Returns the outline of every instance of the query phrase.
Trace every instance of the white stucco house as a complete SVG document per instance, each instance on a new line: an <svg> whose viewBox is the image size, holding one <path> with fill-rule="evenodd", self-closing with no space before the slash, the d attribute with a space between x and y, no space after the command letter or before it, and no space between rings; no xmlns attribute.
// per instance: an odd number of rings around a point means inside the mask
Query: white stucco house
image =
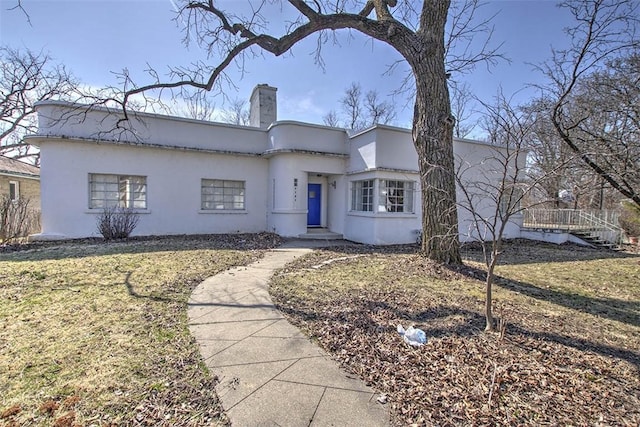
<svg viewBox="0 0 640 427"><path fill-rule="evenodd" d="M421 223L420 187L417 157L410 130L380 125L352 134L343 129L277 119L276 88L258 84L250 98L251 126L240 126L139 112L129 123L133 132L117 133L114 124L122 116L120 111L60 102L42 102L37 105L39 131L28 140L41 149L41 183L42 231L35 239L61 239L97 236L96 219L104 207L118 205L134 209L142 215L133 235L203 234L270 231L286 237L301 237L318 228L329 235L367 244L393 244L414 242ZM453 144L457 159L483 159L497 148L481 142L457 139ZM459 209L461 240L469 239L468 214ZM519 237L520 226L515 222L508 227L507 237ZM483 162L478 162L470 171L483 168Z"/></svg>

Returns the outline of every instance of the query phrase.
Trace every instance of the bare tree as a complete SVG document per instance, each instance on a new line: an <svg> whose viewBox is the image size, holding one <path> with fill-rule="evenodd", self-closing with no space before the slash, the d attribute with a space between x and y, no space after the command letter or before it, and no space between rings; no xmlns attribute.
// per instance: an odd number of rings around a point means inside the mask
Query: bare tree
<svg viewBox="0 0 640 427"><path fill-rule="evenodd" d="M244 125L248 126L250 123L250 113L245 100L235 99L230 104L229 108L225 109L222 115L221 120L226 123L229 123L237 125Z"/></svg>
<svg viewBox="0 0 640 427"><path fill-rule="evenodd" d="M336 111L335 110L331 110L324 116L323 117L323 123L328 126L335 127L339 127L340 125L340 120L338 115Z"/></svg>
<svg viewBox="0 0 640 427"><path fill-rule="evenodd" d="M469 18L453 20L457 24L449 27L457 33L445 40L445 30L450 4L450 0L426 0L420 3L391 0L372 0L347 2L290 0L285 4L276 3L278 8L290 7L296 16L284 23L284 28L276 28L278 23L268 23L262 12L271 4L264 1L253 4L251 16L244 18L237 13L225 11L213 0L203 1L181 1L180 14L185 26L185 42L195 40L204 48L213 64L197 64L191 68L175 68L171 70L172 82L155 81L145 86L137 86L125 75L125 93L121 102L125 105L131 97L147 91L171 89L186 86L209 90L229 79L225 71L232 64L242 68L242 63L251 57L265 53L281 56L301 41L315 34L318 38L316 60L322 66L322 47L333 30L353 30L393 47L404 59L411 69L415 98L412 133L419 160L422 194L423 251L432 259L448 263L460 263L452 139L452 132L455 121L452 117L447 82L449 76L445 63L452 65L451 70L457 71L469 68L482 61L491 61L499 57L495 50L483 49L450 49L454 41L476 43L486 28L486 23L471 25L477 1L471 0L459 15ZM268 32L283 34L274 37Z"/></svg>
<svg viewBox="0 0 640 427"><path fill-rule="evenodd" d="M383 101L379 100L378 92L374 90L369 90L366 95L364 103L367 114L367 118L369 123L368 125L383 124L391 124L396 116L395 108L393 104L387 101Z"/></svg>
<svg viewBox="0 0 640 427"><path fill-rule="evenodd" d="M526 207L524 202L528 193L534 190L539 182L524 182L527 149L526 144L530 138L533 122L528 114L511 106L508 100L500 93L493 105L483 103L485 123L489 123L491 127L488 131L492 134L494 147L489 155L479 157L474 155L459 159L456 180L463 196L459 204L461 209L468 212L471 218L467 224L470 236L481 243L483 254L483 260L487 271L485 279L485 305L486 331L495 331L492 303L492 289L495 279L495 269L498 264L506 231Z"/></svg>
<svg viewBox="0 0 640 427"><path fill-rule="evenodd" d="M570 0L561 4L573 14L576 25L566 30L571 42L570 47L564 50L554 50L550 61L540 67L549 80L548 90L553 101L551 120L560 138L591 169L613 188L640 206L640 164L638 155L640 135L637 112L638 98L638 66L637 59L640 42L638 35L640 19L640 3L633 0Z"/></svg>
<svg viewBox="0 0 640 427"><path fill-rule="evenodd" d="M362 90L360 85L354 82L346 89L344 95L340 100L341 107L346 118L345 121L345 127L352 129L360 129L365 126L363 117L362 98Z"/></svg>
<svg viewBox="0 0 640 427"><path fill-rule="evenodd" d="M198 120L212 120L216 111L216 107L212 100L208 97L206 92L200 91L186 91L185 89L183 96L177 99L183 98L184 106L181 115Z"/></svg>
<svg viewBox="0 0 640 427"><path fill-rule="evenodd" d="M474 129L474 124L470 123L469 121L471 117L471 108L474 97L468 84L453 82L450 84L451 94L452 113L456 120L454 128L454 136L458 138L465 138Z"/></svg>
<svg viewBox="0 0 640 427"><path fill-rule="evenodd" d="M333 110L323 117L323 122L327 125L337 127L341 125L346 128L354 130L360 130L378 124L389 124L395 119L396 115L395 107L391 102L380 100L380 96L376 90L369 90L363 95L363 91L361 85L354 81L349 87L345 89L343 97L339 101L342 112L342 121L336 111Z"/></svg>
<svg viewBox="0 0 640 427"><path fill-rule="evenodd" d="M554 103L547 98L541 97L531 101L520 107L530 115L533 125L529 143L529 175L536 179L540 179L539 191L535 194L537 199L557 208L582 208L613 209L618 207L621 197L620 193L610 187L602 177L586 164L581 159L560 137L551 120L551 113ZM598 147L592 147L589 152L596 153Z"/></svg>
<svg viewBox="0 0 640 427"><path fill-rule="evenodd" d="M580 162L571 162L574 155L568 147L559 137L550 119L550 102L541 97L531 101L522 107L530 116L533 123L529 142L530 146L529 156L530 166L529 173L535 177L541 177L541 193L539 197L556 208L560 207L561 200L559 194L563 191L570 195L574 195L574 188L577 184L572 178L574 174L572 172L575 168L581 166Z"/></svg>
<svg viewBox="0 0 640 427"><path fill-rule="evenodd" d="M6 47L0 47L0 154L15 158L23 158L28 159L37 164L39 160L39 154L36 149L23 141L24 135L35 131L37 125L34 111L34 104L39 101L67 98L73 94L78 84L71 74L62 66L54 63L49 55L41 52L21 51Z"/></svg>

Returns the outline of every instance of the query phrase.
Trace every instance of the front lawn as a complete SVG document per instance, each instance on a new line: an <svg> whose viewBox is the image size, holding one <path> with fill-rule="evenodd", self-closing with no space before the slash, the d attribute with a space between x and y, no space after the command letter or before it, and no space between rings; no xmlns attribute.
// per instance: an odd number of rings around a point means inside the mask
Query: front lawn
<svg viewBox="0 0 640 427"><path fill-rule="evenodd" d="M214 391L215 379L207 372L197 346L187 328L186 303L193 288L203 279L234 266L247 264L262 256L264 250L278 243L273 235L236 235L232 236L197 236L139 239L124 242L104 243L96 240L36 245L28 250L0 253L0 421L0 425L70 426L75 425L140 425L195 426L227 423Z"/></svg>
<svg viewBox="0 0 640 427"><path fill-rule="evenodd" d="M482 314L484 293L479 248L471 246L464 249L465 267L453 271L434 264L415 253L415 247L373 248L358 246L320 250L291 264L275 277L270 289L275 302L293 321L345 366L381 392L396 425L609 425L636 426L640 424L640 257L632 254L617 254L569 245L557 246L517 240L506 245L498 284L494 291L496 313L502 322L503 333L485 333ZM417 326L425 330L429 341L421 348L406 346L396 331L397 324Z"/></svg>

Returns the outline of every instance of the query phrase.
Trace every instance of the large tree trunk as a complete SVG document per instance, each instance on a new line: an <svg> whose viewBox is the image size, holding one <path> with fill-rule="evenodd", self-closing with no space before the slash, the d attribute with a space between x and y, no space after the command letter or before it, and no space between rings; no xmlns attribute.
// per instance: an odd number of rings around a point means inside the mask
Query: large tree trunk
<svg viewBox="0 0 640 427"><path fill-rule="evenodd" d="M416 98L415 102L412 135L418 155L422 190L422 224L423 234L422 249L428 258L445 263L460 264L459 240L453 148L453 129L455 121L452 116L444 62L444 28L449 2L439 0L424 6L421 27L430 29L420 34L420 45L413 55L405 55L413 70L416 81Z"/></svg>

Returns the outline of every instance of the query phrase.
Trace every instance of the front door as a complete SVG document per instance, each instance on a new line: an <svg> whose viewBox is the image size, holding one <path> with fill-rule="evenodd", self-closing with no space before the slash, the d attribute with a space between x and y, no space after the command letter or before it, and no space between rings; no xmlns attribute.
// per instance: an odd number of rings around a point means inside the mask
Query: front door
<svg viewBox="0 0 640 427"><path fill-rule="evenodd" d="M308 209L307 226L312 227L321 227L321 184L308 184Z"/></svg>

